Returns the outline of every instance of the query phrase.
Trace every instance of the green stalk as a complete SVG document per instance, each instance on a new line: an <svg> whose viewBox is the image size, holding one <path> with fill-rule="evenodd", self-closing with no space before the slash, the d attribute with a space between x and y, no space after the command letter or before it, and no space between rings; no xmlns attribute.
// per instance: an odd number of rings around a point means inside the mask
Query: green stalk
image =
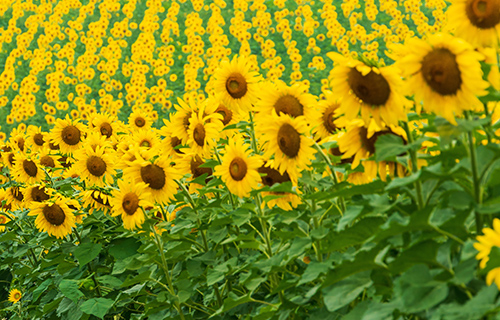
<svg viewBox="0 0 500 320"><path fill-rule="evenodd" d="M475 201L478 205L482 203L481 189L477 165L477 157L476 148L474 140L474 135L472 131L467 132L469 152L471 167L474 197ZM482 216L475 209L474 211L476 226L476 230L477 234L480 234L483 226ZM467 120L470 120L470 113L464 113Z"/></svg>
<svg viewBox="0 0 500 320"><path fill-rule="evenodd" d="M417 196L417 205L419 210L423 209L424 207L424 202L422 190L422 185L420 180L419 179L414 183ZM410 155L412 167L412 171L414 174L418 172L418 160L416 151L414 149L410 149ZM412 132L411 132L407 122L403 122L403 126L407 134L408 143L411 144L414 142L413 139Z"/></svg>
<svg viewBox="0 0 500 320"><path fill-rule="evenodd" d="M151 228L154 235L155 243L160 253L161 261L161 266L164 272L167 282L168 286L168 291L169 291L171 295L175 297L175 307L177 310L179 314L181 319L184 320L185 318L180 304L178 300L178 296L176 294L174 289L172 280L169 272L168 267L164 253L163 243L161 239L158 235L153 225Z"/></svg>

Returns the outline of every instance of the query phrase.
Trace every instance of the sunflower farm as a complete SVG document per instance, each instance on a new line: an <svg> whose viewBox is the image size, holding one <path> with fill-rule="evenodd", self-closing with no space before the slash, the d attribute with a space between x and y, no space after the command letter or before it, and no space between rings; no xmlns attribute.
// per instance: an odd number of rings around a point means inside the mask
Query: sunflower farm
<svg viewBox="0 0 500 320"><path fill-rule="evenodd" d="M0 11L0 319L356 319L500 319L500 77L499 66L500 0L417 0L293 0L214 0L1 0Z"/></svg>

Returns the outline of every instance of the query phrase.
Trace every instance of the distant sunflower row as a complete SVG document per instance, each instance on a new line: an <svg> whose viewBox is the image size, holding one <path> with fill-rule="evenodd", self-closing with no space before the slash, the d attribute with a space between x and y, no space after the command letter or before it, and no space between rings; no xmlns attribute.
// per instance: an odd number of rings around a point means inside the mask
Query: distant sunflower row
<svg viewBox="0 0 500 320"><path fill-rule="evenodd" d="M152 127L153 120L139 111L131 114L126 125L110 114L97 114L86 123L79 119L58 119L50 132L43 132L37 127L13 131L8 142L2 148L4 181L9 183L0 196L4 202L0 223L16 218L17 209L29 208L38 229L58 238L65 237L86 214L98 210L121 217L124 227L132 230L141 226L148 214L154 215L174 200L179 187L188 180L190 193L195 194L214 177L220 178L229 192L241 198L253 197L252 191L286 182L292 185L290 192L264 190L264 205L290 210L301 203L299 180L304 170L312 170L312 162L336 160L338 165L351 164L347 176L334 172L328 165L325 174L357 184L370 182L378 176L385 181L388 174L404 175L407 169L399 164L373 161L376 140L382 135L392 134L407 142L407 133L399 125L410 111L436 113L452 123L466 110L475 110L482 106L477 97L485 94L490 83L484 80L480 62L487 58L464 41L447 34L435 34L424 40L415 38L402 45L391 47L391 54L397 62L389 67L378 67L370 61L349 59L334 53L328 55L335 63L330 75L331 88L321 100L311 94L303 84L287 85L281 82L264 81L258 73L251 71L247 57L235 57L230 61L224 61L214 76L215 94L185 100L179 99L174 111L159 130ZM71 193L59 191L53 181L74 179ZM495 62L488 75L493 80L498 79L498 67ZM408 100L406 96L414 96L414 101Z"/></svg>

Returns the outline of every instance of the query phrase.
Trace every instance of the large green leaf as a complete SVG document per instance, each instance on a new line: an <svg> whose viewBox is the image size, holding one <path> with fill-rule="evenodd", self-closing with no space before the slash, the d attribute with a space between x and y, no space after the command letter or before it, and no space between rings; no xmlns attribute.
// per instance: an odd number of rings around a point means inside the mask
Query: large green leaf
<svg viewBox="0 0 500 320"><path fill-rule="evenodd" d="M64 295L66 297L73 301L75 303L77 303L78 299L79 299L85 295L79 290L79 286L77 280L72 280L64 279L59 283L59 288Z"/></svg>
<svg viewBox="0 0 500 320"><path fill-rule="evenodd" d="M335 311L350 303L359 296L359 294L363 292L365 288L369 287L372 283L372 280L370 278L370 271L366 271L351 276L330 286L323 288L322 293L323 291L324 302L327 309L331 312Z"/></svg>
<svg viewBox="0 0 500 320"><path fill-rule="evenodd" d="M113 300L105 298L93 298L86 301L80 306L80 310L85 313L88 314L93 315L101 319L105 318L104 317L107 313L109 309L113 306L114 302Z"/></svg>
<svg viewBox="0 0 500 320"><path fill-rule="evenodd" d="M74 255L78 261L80 265L81 266L85 265L91 261L98 256L102 248L102 244L87 243L83 243L78 246L74 251Z"/></svg>

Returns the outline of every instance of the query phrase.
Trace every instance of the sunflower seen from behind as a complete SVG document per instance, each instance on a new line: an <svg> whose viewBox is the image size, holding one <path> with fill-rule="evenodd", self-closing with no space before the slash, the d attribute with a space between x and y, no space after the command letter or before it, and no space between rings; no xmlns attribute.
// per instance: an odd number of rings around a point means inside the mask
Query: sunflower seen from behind
<svg viewBox="0 0 500 320"><path fill-rule="evenodd" d="M36 216L35 223L36 227L42 232L47 232L50 236L54 236L57 238L62 238L69 234L71 234L72 230L71 228L76 227L75 217L68 205L68 200L60 196L57 196L49 200L40 203L38 202L31 202L30 207L31 211L27 214L31 216Z"/></svg>
<svg viewBox="0 0 500 320"><path fill-rule="evenodd" d="M221 159L221 164L216 166L214 169L214 175L219 177L223 180L230 192L241 198L248 197L251 191L257 189L261 179L258 169L262 164L263 162L260 156L252 156L249 146L244 143L242 138L238 136L231 138L225 148L224 154Z"/></svg>
<svg viewBox="0 0 500 320"><path fill-rule="evenodd" d="M392 66L384 67L376 67L355 59L345 57L337 53L330 52L326 55L331 58L336 64L330 74L330 84L335 98L342 102L340 106L336 111L336 115L345 117L349 121L361 117L367 125L370 121L370 119L374 119L379 126L390 125L397 125L400 120L406 120L407 107L409 103L402 93L402 81L397 68Z"/></svg>
<svg viewBox="0 0 500 320"><path fill-rule="evenodd" d="M118 180L118 190L113 191L109 200L111 208L111 216L121 216L125 230L133 230L137 228L140 228L145 220L146 207L152 207L153 205L149 200L151 196L148 190L149 188L144 182L135 182L131 180Z"/></svg>
<svg viewBox="0 0 500 320"><path fill-rule="evenodd" d="M222 62L214 75L214 85L216 93L220 94L225 106L231 110L240 110L246 112L250 111L253 105L258 99L258 84L261 78L258 73L250 69L251 65L247 57L241 56L234 56L231 61L226 60Z"/></svg>
<svg viewBox="0 0 500 320"><path fill-rule="evenodd" d="M396 64L401 70L406 80L405 90L408 95L414 95L418 113L421 103L427 112L432 112L444 118L454 125L457 123L455 117L460 117L465 110L474 110L483 107L478 97L485 95L489 84L482 79L482 72L480 62L484 57L469 44L463 40L444 33L429 35L427 39L410 38L406 41L404 46L394 46Z"/></svg>

